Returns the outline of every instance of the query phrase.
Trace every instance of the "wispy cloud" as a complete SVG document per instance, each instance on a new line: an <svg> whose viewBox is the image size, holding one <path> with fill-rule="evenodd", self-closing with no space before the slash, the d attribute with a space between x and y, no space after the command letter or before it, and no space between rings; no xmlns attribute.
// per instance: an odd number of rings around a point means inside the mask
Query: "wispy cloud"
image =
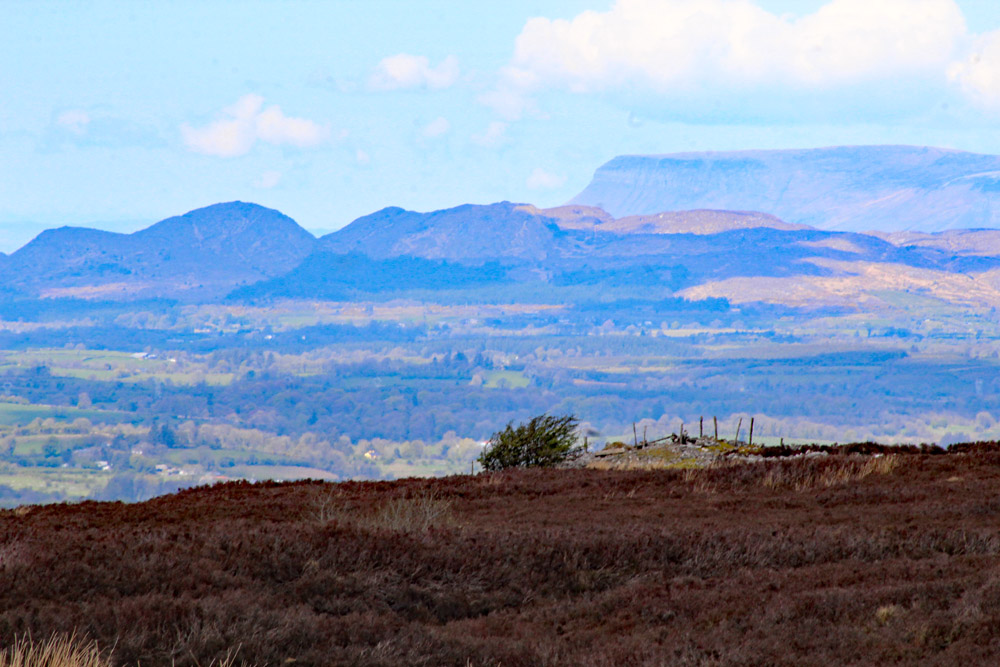
<svg viewBox="0 0 1000 667"><path fill-rule="evenodd" d="M450 131L451 125L449 121L443 117L438 117L423 127L420 134L425 138L437 138L441 137Z"/></svg>
<svg viewBox="0 0 1000 667"><path fill-rule="evenodd" d="M282 177L282 173L275 170L270 170L261 174L253 183L254 187L261 189L271 189L278 185Z"/></svg>
<svg viewBox="0 0 1000 667"><path fill-rule="evenodd" d="M969 55L964 59L953 64L948 71L950 79L959 86L963 93L979 106L995 111L1000 110L1000 30L985 34L977 39Z"/></svg>
<svg viewBox="0 0 1000 667"><path fill-rule="evenodd" d="M72 109L61 112L56 118L55 124L77 135L83 135L86 131L91 121L90 115L85 111L77 109Z"/></svg>
<svg viewBox="0 0 1000 667"><path fill-rule="evenodd" d="M500 121L492 121L483 132L472 136L473 142L481 146L492 148L499 146L504 142L508 124Z"/></svg>
<svg viewBox="0 0 1000 667"><path fill-rule="evenodd" d="M79 148L109 148L142 147L149 148L163 146L164 142L157 127L138 123L133 120L113 115L108 108L96 107L90 109L68 108L54 113L50 124L41 136L39 146L41 150L57 150L70 145Z"/></svg>
<svg viewBox="0 0 1000 667"><path fill-rule="evenodd" d="M197 128L185 123L181 127L182 138L186 147L194 152L223 157L233 157L247 154L259 140L276 146L285 145L301 148L314 147L326 141L330 135L329 128L307 119L286 116L278 106L274 105L264 108L264 99L258 95L250 94L242 97L234 104L222 110L219 118L205 127Z"/></svg>
<svg viewBox="0 0 1000 667"><path fill-rule="evenodd" d="M536 167L527 178L526 185L529 189L538 190L549 190L556 189L564 185L567 180L567 176L560 176L546 171L539 167Z"/></svg>
<svg viewBox="0 0 1000 667"><path fill-rule="evenodd" d="M383 91L407 89L427 89L438 90L448 88L455 84L459 77L459 66L457 58L449 55L435 67L431 67L428 57L402 53L382 59L378 64L369 80L369 89Z"/></svg>

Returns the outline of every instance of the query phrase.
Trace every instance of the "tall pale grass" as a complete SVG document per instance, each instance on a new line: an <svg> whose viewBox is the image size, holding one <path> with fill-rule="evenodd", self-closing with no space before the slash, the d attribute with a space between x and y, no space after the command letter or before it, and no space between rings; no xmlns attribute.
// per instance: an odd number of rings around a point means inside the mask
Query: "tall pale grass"
<svg viewBox="0 0 1000 667"><path fill-rule="evenodd" d="M78 639L75 634L68 635L55 635L44 641L36 641L27 635L18 638L9 646L0 650L0 667L111 667L111 651L105 652L101 651L96 641L90 640L86 641ZM254 667L249 663L243 661L237 662L238 649L228 651L224 659L212 661L208 667Z"/></svg>
<svg viewBox="0 0 1000 667"><path fill-rule="evenodd" d="M108 655L103 654L96 642L79 640L75 635L55 635L44 641L35 641L29 636L19 637L9 646L0 651L0 667L110 667L111 663Z"/></svg>
<svg viewBox="0 0 1000 667"><path fill-rule="evenodd" d="M763 481L764 486L772 489L791 488L798 491L837 486L861 480L873 475L885 475L890 473L900 465L899 455L892 455L873 457L862 463L850 460L830 466L820 471L811 471L804 475L788 468L777 468L768 472Z"/></svg>
<svg viewBox="0 0 1000 667"><path fill-rule="evenodd" d="M424 532L432 528L448 525L453 522L451 501L439 497L434 493L426 493L407 498L397 498L390 500L380 507L369 520L371 527L401 531Z"/></svg>
<svg viewBox="0 0 1000 667"><path fill-rule="evenodd" d="M408 532L425 532L433 528L449 526L454 524L453 508L450 500L439 497L436 492L423 492L407 497L392 498L375 507L348 509L339 492L331 491L319 495L314 504L312 513L317 523L326 524L333 522L369 529ZM494 475L490 476L499 479L501 475Z"/></svg>

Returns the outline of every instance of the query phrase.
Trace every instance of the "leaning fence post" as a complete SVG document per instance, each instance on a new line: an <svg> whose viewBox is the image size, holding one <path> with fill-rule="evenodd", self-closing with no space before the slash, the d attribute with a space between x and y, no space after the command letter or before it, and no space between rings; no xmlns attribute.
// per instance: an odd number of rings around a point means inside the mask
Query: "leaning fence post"
<svg viewBox="0 0 1000 667"><path fill-rule="evenodd" d="M736 432L736 435L734 441L734 446L738 446L739 439L739 435L741 428L742 422L742 418L739 418L738 425Z"/></svg>
<svg viewBox="0 0 1000 667"><path fill-rule="evenodd" d="M718 440L718 430L717 417L713 415L714 433L714 437L717 442Z"/></svg>
<svg viewBox="0 0 1000 667"><path fill-rule="evenodd" d="M704 437L703 430L703 423L704 419L702 415L699 420L699 438L703 438Z"/></svg>
<svg viewBox="0 0 1000 667"><path fill-rule="evenodd" d="M755 418L751 417L750 426L748 446L752 447L753 439L754 419Z"/></svg>
<svg viewBox="0 0 1000 667"><path fill-rule="evenodd" d="M633 423L634 442L634 446L636 447L638 446L637 435L636 425L634 421Z"/></svg>

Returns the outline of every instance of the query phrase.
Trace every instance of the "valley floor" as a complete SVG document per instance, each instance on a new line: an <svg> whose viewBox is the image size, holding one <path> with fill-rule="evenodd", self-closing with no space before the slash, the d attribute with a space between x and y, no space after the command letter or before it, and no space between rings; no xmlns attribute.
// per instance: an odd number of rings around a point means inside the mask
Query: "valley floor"
<svg viewBox="0 0 1000 667"><path fill-rule="evenodd" d="M0 646L26 633L38 639L61 633L93 638L110 651L113 664L202 665L233 655L249 664L622 665L996 664L1000 656L1000 497L1000 447L986 446L963 453L804 457L692 470L626 471L568 470L512 472L390 482L233 483L189 490L137 504L95 503L22 507L0 512Z"/></svg>

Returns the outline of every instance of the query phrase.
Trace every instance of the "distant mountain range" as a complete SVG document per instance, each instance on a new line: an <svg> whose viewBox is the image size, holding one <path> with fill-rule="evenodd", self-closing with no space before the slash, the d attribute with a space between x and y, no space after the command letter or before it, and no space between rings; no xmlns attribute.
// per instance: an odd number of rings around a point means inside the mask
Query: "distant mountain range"
<svg viewBox="0 0 1000 667"><path fill-rule="evenodd" d="M1000 230L896 231L888 224L873 234L819 229L803 221L825 225L851 207L875 218L891 209L901 216L921 198L940 202L966 191L965 208L955 204L944 211L943 226L970 214L975 196L989 203L991 177L986 170L946 179L947 175L988 168L996 158L935 150L890 147L634 158L619 158L601 168L579 200L618 193L611 210L630 212L620 217L583 201L550 209L508 202L463 206L425 213L387 207L318 239L278 211L243 202L221 203L170 218L128 235L69 226L44 232L10 256L0 256L0 296L123 299L166 297L190 301L308 298L345 300L417 290L486 291L490 298L511 298L513 285L529 286L533 298L561 299L559 289L581 287L595 294L678 295L694 299L721 297L735 302L759 300L799 305L848 305L876 292L914 292L955 302L1000 305ZM843 190L839 200L833 190L810 201L805 192L822 184L821 171ZM894 187L911 193L876 206L862 202ZM789 182L781 195L768 200L750 185L775 190L779 171ZM649 208L671 196L693 206L690 210ZM791 206L799 202L790 222L765 207ZM846 167L866 154L874 161L851 175ZM696 186L681 194L675 182L681 172ZM731 210L705 208L719 202L732 206ZM714 195L705 184L713 179L720 189ZM843 201L841 209L821 203Z"/></svg>
<svg viewBox="0 0 1000 667"><path fill-rule="evenodd" d="M597 169L592 181L570 204L599 207L616 217L653 214L665 211L699 209L744 210L763 212L795 225L807 225L827 230L887 232L909 230L927 232L961 229L1000 227L1000 157L934 148L895 146L866 146L795 150L760 150L729 152L698 152L651 156L619 156Z"/></svg>
<svg viewBox="0 0 1000 667"><path fill-rule="evenodd" d="M255 282L287 272L302 262L316 248L316 239L293 220L277 211L252 204L233 202L214 205L161 221L141 231L125 234L83 228L65 227L46 231L0 262L0 282L6 290L46 296L67 296L111 298L170 294L209 295L230 291L235 285Z"/></svg>

